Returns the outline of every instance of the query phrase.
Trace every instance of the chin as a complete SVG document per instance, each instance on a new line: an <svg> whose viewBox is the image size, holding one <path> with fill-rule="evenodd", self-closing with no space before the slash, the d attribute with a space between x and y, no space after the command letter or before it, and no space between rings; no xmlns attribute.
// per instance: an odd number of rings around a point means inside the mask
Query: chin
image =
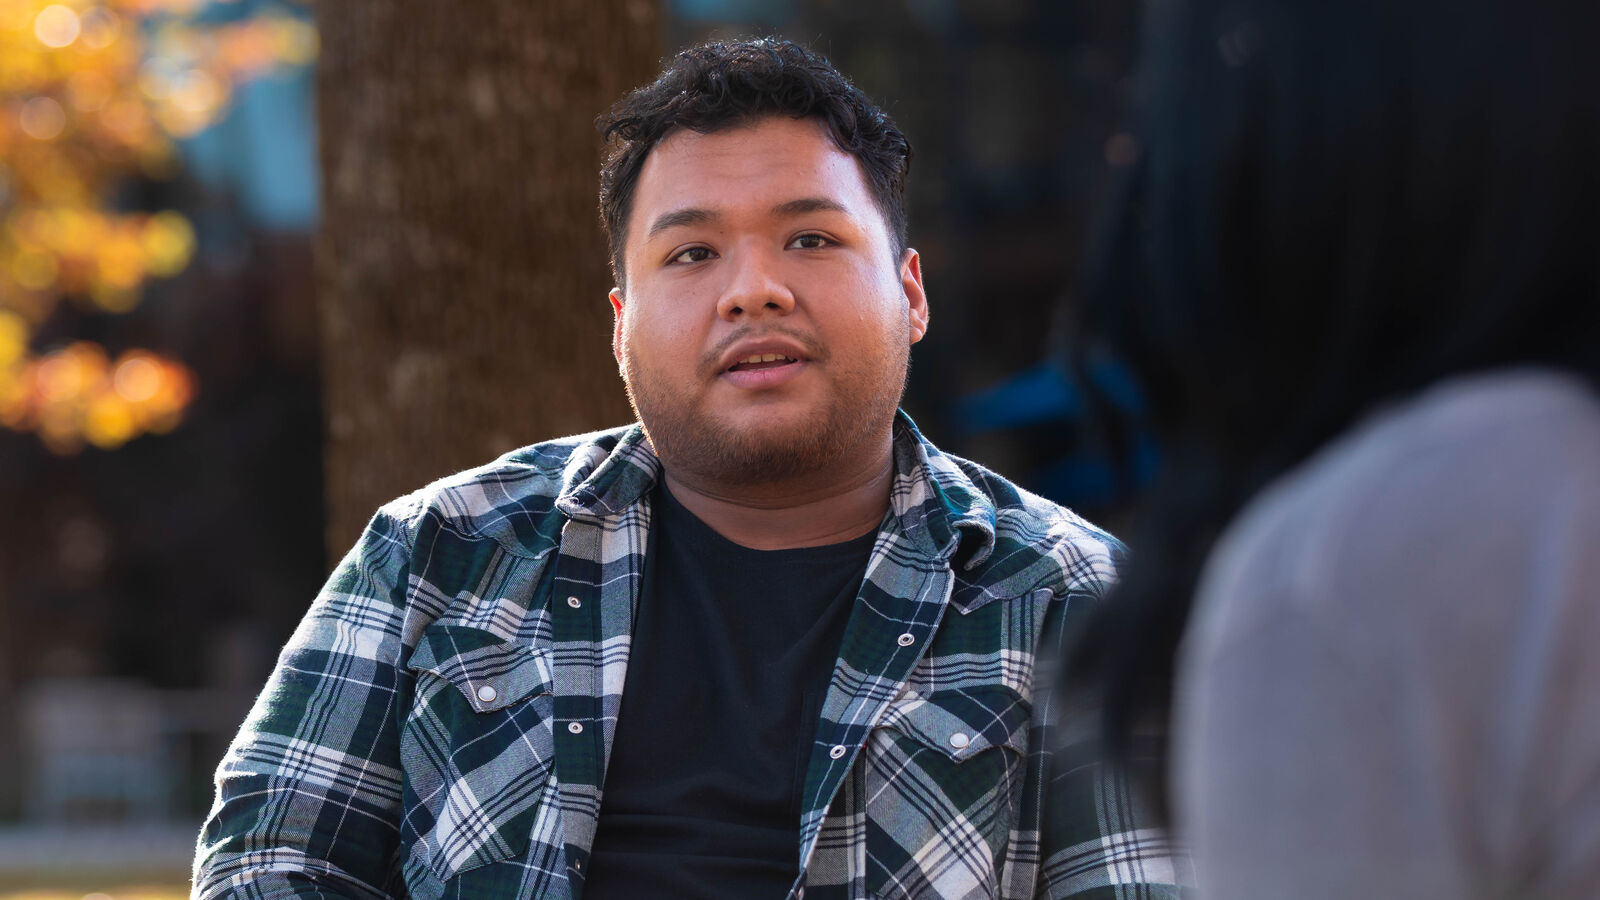
<svg viewBox="0 0 1600 900"><path fill-rule="evenodd" d="M715 436L724 465L744 470L751 475L772 477L800 474L831 462L835 442L825 433L832 430L813 425L808 428L805 418L784 416L763 420L730 422L707 430L709 434Z"/></svg>
<svg viewBox="0 0 1600 900"><path fill-rule="evenodd" d="M740 409L731 414L698 416L707 426L719 433L755 442L777 442L797 440L807 429L814 429L831 418L826 409L800 409L791 404L775 405Z"/></svg>
<svg viewBox="0 0 1600 900"><path fill-rule="evenodd" d="M684 471L693 471L721 482L754 484L810 475L840 462L855 435L835 417L803 413L789 413L767 416L760 415L717 418L706 416L681 419L646 416L640 417L657 453L666 465Z"/></svg>
<svg viewBox="0 0 1600 900"><path fill-rule="evenodd" d="M881 391L860 390L817 397L745 398L733 403L714 403L704 394L680 393L646 377L625 359L623 370L632 404L658 456L669 467L727 484L756 484L810 476L850 462L862 454L863 448L887 432L904 379L884 384Z"/></svg>

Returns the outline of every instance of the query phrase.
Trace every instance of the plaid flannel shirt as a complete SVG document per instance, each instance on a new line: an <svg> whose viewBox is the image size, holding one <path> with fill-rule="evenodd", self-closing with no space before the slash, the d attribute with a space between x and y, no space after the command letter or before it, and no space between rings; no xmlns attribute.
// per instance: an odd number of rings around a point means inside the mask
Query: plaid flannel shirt
<svg viewBox="0 0 1600 900"><path fill-rule="evenodd" d="M384 506L315 600L217 772L217 799L199 838L194 897L568 898L581 896L624 679L651 515L648 495L661 466L637 426L528 447ZM895 427L891 508L880 527L812 741L791 900L838 898L1176 898L1188 875L1161 832L1143 823L1126 787L1097 761L1091 741L1045 741L1051 694L1034 683L1042 652L1059 645L1108 583L1120 545L1076 516L926 442L902 413Z"/></svg>

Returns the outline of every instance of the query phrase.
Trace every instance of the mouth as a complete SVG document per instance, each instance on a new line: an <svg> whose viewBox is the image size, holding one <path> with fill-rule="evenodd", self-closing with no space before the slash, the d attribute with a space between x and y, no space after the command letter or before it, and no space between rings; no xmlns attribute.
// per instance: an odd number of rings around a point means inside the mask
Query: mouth
<svg viewBox="0 0 1600 900"><path fill-rule="evenodd" d="M757 371L777 368L798 363L797 359L783 354L775 353L756 353L747 356L737 361L724 371L731 372Z"/></svg>
<svg viewBox="0 0 1600 900"><path fill-rule="evenodd" d="M744 391L754 391L762 394L782 388L800 377L810 368L811 359L803 354L802 349L787 342L770 341L763 344L735 349L723 359L720 380L725 384Z"/></svg>

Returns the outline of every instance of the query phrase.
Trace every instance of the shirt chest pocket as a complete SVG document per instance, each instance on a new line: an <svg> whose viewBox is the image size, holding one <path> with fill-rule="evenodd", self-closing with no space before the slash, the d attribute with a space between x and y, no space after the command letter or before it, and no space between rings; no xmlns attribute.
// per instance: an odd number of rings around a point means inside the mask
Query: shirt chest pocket
<svg viewBox="0 0 1600 900"><path fill-rule="evenodd" d="M444 882L464 872L526 853L539 816L554 816L552 772L554 751L552 670L549 651L507 642L479 629L436 623L425 631L408 665L415 678L413 699L401 731L401 754L404 778L402 840L406 881L414 897L442 891Z"/></svg>
<svg viewBox="0 0 1600 900"><path fill-rule="evenodd" d="M1024 777L1030 706L1010 688L991 686L973 689L904 694L892 704L871 737L862 773L867 831L867 887L873 897L936 898L997 895L998 874L1017 816Z"/></svg>

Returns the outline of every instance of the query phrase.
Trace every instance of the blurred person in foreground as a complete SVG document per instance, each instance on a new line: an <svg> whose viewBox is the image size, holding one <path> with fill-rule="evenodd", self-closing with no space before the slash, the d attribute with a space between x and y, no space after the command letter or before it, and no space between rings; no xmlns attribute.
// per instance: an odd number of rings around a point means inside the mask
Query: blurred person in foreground
<svg viewBox="0 0 1600 900"><path fill-rule="evenodd" d="M1600 15L1592 2L1299 2L1164 0L1150 7L1136 129L1143 150L1103 231L1085 326L1139 374L1167 459L1131 533L1129 573L1091 629L1083 662L1100 675L1111 746L1125 755L1146 725L1173 719L1170 794L1177 837L1192 847L1203 895L1223 899L1600 897L1600 135Z"/></svg>
<svg viewBox="0 0 1600 900"><path fill-rule="evenodd" d="M911 149L889 119L822 59L793 44L768 40L703 46L680 53L657 80L621 100L601 123L612 147L601 174L601 211L613 251L616 356L641 425L534 445L385 505L315 602L219 770L217 801L199 841L197 897L637 898L978 898L1178 896L1165 837L1140 825L1126 788L1095 763L1092 742L1050 753L1042 727L1061 709L1033 685L1041 663L1105 590L1119 545L1076 516L928 443L895 407L929 315L917 253L906 246L903 190Z"/></svg>

